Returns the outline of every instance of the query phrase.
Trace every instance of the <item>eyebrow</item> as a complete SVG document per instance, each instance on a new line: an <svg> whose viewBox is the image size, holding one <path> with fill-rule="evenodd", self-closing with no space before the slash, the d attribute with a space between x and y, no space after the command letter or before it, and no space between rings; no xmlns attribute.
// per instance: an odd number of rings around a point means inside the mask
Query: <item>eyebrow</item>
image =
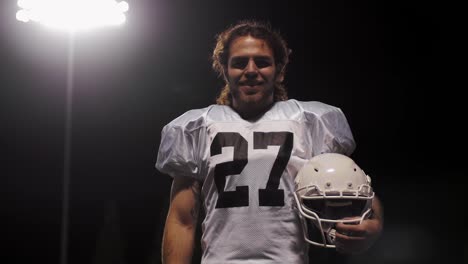
<svg viewBox="0 0 468 264"><path fill-rule="evenodd" d="M253 56L254 59L273 60L273 57L264 55L256 55L258 56ZM234 60L245 59L250 58L250 56L235 56L230 58L232 59L230 60Z"/></svg>

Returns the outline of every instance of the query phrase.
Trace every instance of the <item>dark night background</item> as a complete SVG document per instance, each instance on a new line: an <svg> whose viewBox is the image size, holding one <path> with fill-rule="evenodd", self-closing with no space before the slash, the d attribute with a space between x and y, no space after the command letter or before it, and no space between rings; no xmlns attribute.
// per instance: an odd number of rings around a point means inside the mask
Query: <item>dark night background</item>
<svg viewBox="0 0 468 264"><path fill-rule="evenodd" d="M267 19L284 35L293 51L286 78L290 98L321 101L340 107L347 116L357 142L357 148L352 158L373 178L373 184L385 207L385 229L378 243L365 254L349 258L346 263L445 263L447 258L462 260L462 248L456 243L458 228L448 226L456 216L448 212L457 205L454 179L462 178L454 151L463 137L455 129L439 130L442 126L456 126L443 112L458 107L449 103L446 92L449 87L446 62L449 52L445 9L428 1L288 1L253 1L128 0L130 7L124 27L85 33L76 38L73 104L69 263L159 263L161 235L168 205L170 178L159 174L154 167L162 126L189 109L204 107L212 103L222 83L211 70L209 58L214 44L214 35L236 20L247 18ZM0 5L0 85L1 217L2 263L59 263L61 222L67 49L67 35L15 20L16 1L2 1Z"/></svg>

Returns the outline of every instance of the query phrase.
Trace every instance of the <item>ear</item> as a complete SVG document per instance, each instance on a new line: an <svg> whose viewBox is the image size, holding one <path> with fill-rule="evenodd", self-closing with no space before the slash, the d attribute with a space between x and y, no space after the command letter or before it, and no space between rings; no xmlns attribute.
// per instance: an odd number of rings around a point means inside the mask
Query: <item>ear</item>
<svg viewBox="0 0 468 264"><path fill-rule="evenodd" d="M230 83L229 82L228 78L227 77L227 67L224 71L223 69L222 76L223 74L223 78L226 84Z"/></svg>
<svg viewBox="0 0 468 264"><path fill-rule="evenodd" d="M277 74L276 78L276 82L281 83L282 83L284 79L285 73L284 74L285 67L281 65L277 65L280 66L280 69Z"/></svg>

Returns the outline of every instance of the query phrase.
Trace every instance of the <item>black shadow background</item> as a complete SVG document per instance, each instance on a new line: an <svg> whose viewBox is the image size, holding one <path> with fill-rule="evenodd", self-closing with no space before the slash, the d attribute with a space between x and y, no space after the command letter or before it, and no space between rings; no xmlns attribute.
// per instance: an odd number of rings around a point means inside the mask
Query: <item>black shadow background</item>
<svg viewBox="0 0 468 264"><path fill-rule="evenodd" d="M377 244L366 254L349 258L345 263L443 263L448 257L461 260L461 248L456 239L461 231L451 225L459 221L460 203L457 180L461 179L461 157L456 151L463 151L464 131L459 125L464 122L456 116L464 104L457 104L457 96L452 93L454 75L448 62L453 51L448 8L425 1L263 1L177 1L128 0L130 7L127 24L119 29L101 30L80 35L76 38L73 113L69 263L159 263L161 239L171 180L153 169L163 125L188 110L212 104L221 84L210 68L209 56L214 44L214 35L238 19L255 18L268 20L283 33L293 51L286 79L291 99L322 101L339 107L345 112L359 146L352 157L372 176L374 187L385 207L385 230ZM2 1L0 9L1 64L0 79L0 134L2 203L1 232L4 244L1 263L59 263L66 77L67 40L65 35L35 25L17 22L14 16L17 10L15 1Z"/></svg>

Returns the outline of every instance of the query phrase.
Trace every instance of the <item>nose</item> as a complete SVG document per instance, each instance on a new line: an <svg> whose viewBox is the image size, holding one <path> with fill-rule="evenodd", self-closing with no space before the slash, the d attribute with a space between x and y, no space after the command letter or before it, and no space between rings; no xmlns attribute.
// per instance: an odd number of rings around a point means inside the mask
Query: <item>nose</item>
<svg viewBox="0 0 468 264"><path fill-rule="evenodd" d="M256 65L254 60L252 59L250 59L247 65L245 70L245 74L247 78L255 78L258 74L258 70L257 65Z"/></svg>

